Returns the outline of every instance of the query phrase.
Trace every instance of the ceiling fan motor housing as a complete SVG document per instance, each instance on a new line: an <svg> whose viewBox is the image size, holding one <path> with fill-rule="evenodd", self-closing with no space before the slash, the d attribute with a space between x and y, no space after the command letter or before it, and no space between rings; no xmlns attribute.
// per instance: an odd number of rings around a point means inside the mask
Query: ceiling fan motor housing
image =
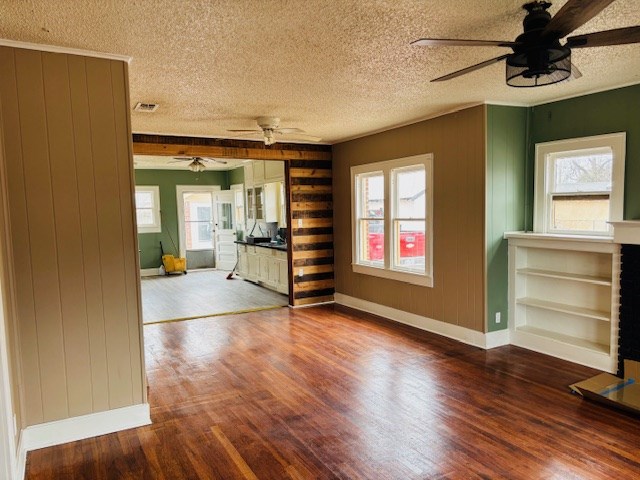
<svg viewBox="0 0 640 480"><path fill-rule="evenodd" d="M506 60L506 80L508 85L515 87L534 87L556 83L567 79L571 74L571 52L569 48L561 45L558 39L553 37L546 41L542 34L545 28L552 18L547 9L552 5L548 2L532 2L522 6L528 13L523 21L524 31L515 41L521 44L513 47L514 53L508 56Z"/></svg>

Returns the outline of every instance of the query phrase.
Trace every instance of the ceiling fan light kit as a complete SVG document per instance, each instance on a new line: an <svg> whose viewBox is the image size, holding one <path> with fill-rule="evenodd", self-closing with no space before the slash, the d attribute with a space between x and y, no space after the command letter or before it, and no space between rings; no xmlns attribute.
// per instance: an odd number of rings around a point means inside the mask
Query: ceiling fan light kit
<svg viewBox="0 0 640 480"><path fill-rule="evenodd" d="M174 157L174 161L168 163L189 162L187 166L188 169L193 172L198 173L206 170L206 165L208 162L217 163L225 165L227 164L227 161L217 159L213 158L203 157L193 156L195 157Z"/></svg>
<svg viewBox="0 0 640 480"><path fill-rule="evenodd" d="M190 171L197 173L204 171L206 168L204 164L197 160L195 160L189 164L188 167Z"/></svg>
<svg viewBox="0 0 640 480"><path fill-rule="evenodd" d="M302 130L298 128L280 128L280 120L278 117L264 116L256 118L256 122L260 129L230 129L229 132L243 136L254 136L261 135L264 143L267 147L274 144L278 141L278 136L289 136L300 137L315 142L320 141L321 138L312 136L307 134Z"/></svg>
<svg viewBox="0 0 640 480"><path fill-rule="evenodd" d="M567 38L565 44L561 45L560 40L596 16L615 0L568 0L553 18L547 11L552 3L537 0L522 5L527 12L523 22L524 32L512 42L487 40L439 39L424 38L414 41L411 45L428 46L493 46L512 49L513 53L500 56L434 79L433 82L449 80L504 60L506 64L506 84L513 87L537 87L561 82L570 78L579 78L581 74L571 61L571 49L636 43L640 42L640 26L627 27L581 35Z"/></svg>

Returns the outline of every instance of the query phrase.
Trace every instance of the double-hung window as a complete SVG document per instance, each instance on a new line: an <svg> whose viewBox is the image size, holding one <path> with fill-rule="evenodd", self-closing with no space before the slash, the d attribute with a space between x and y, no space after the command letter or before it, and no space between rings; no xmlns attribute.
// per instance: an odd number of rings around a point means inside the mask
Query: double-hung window
<svg viewBox="0 0 640 480"><path fill-rule="evenodd" d="M625 133L613 134L536 144L536 173L534 227L535 231L546 233L580 235L612 235L612 230L608 222L622 219L623 213L625 145Z"/></svg>
<svg viewBox="0 0 640 480"><path fill-rule="evenodd" d="M160 209L159 190L159 186L135 186L135 196L136 218L138 233L156 233L161 232Z"/></svg>
<svg viewBox="0 0 640 480"><path fill-rule="evenodd" d="M351 169L352 189L352 210L353 268L355 272L398 280L419 285L433 286L432 263L432 155L428 154L356 166Z"/></svg>

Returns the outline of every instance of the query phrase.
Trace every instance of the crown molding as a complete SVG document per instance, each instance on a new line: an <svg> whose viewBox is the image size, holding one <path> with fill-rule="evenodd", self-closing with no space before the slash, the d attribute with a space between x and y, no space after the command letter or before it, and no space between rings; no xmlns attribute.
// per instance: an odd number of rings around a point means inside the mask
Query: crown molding
<svg viewBox="0 0 640 480"><path fill-rule="evenodd" d="M7 39L0 39L0 46L42 51L54 53L58 53L90 57L121 61L128 63L131 63L132 57L123 55L100 52L60 46L34 43L18 41Z"/></svg>

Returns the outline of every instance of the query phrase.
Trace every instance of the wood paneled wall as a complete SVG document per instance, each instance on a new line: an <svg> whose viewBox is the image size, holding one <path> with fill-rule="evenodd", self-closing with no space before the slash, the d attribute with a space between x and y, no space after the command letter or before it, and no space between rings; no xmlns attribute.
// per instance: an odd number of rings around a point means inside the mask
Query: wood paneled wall
<svg viewBox="0 0 640 480"><path fill-rule="evenodd" d="M339 144L333 145L334 211L336 292L419 315L479 331L484 331L485 303L484 293L485 271L484 227L485 207L485 106L478 106L455 113ZM352 271L350 166L432 152L434 156L434 235L433 256L434 287L430 288L356 273Z"/></svg>
<svg viewBox="0 0 640 480"><path fill-rule="evenodd" d="M2 127L5 143L5 174L7 178L12 256L9 260L14 266L16 319L18 329L25 426L141 403L145 401L141 331L141 314L137 250L134 217L127 65L119 61L0 47L0 96L2 104Z"/></svg>
<svg viewBox="0 0 640 480"><path fill-rule="evenodd" d="M305 305L333 300L334 285L333 274L333 219L331 146L324 145L277 143L269 147L257 141L133 134L134 153L150 155L196 155L224 158L271 160L283 160L285 165L288 199L289 250L290 304L296 306Z"/></svg>

